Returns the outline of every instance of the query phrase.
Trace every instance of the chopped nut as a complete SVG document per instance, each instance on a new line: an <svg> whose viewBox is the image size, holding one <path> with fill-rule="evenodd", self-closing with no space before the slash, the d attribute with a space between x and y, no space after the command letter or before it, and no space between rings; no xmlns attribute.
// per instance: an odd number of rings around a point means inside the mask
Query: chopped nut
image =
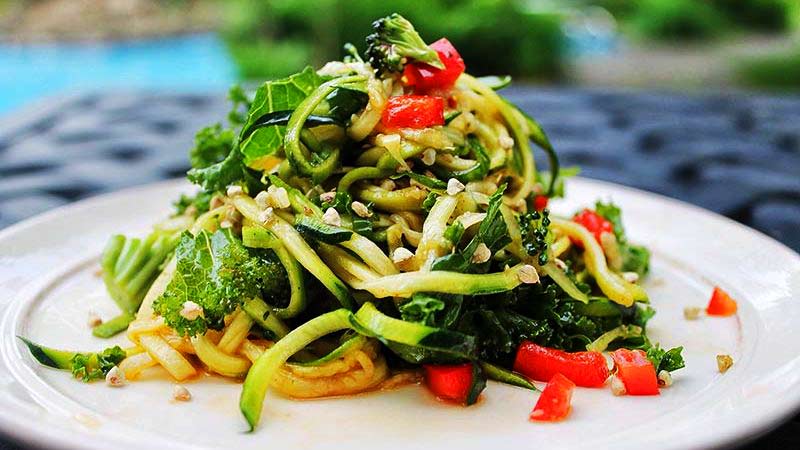
<svg viewBox="0 0 800 450"><path fill-rule="evenodd" d="M630 283L634 283L638 282L639 278L639 274L636 272L623 272L621 275L624 280Z"/></svg>
<svg viewBox="0 0 800 450"><path fill-rule="evenodd" d="M286 189L282 187L279 187L271 193L270 197L272 206L273 206L279 209L285 209L290 207L291 205L289 198L288 193ZM270 186L271 188L274 186Z"/></svg>
<svg viewBox="0 0 800 450"><path fill-rule="evenodd" d="M177 384L173 386L173 390L172 395L174 400L181 401L185 402L191 400L192 396L188 389L182 385Z"/></svg>
<svg viewBox="0 0 800 450"><path fill-rule="evenodd" d="M447 194L453 196L461 192L465 189L465 185L458 180L454 178L450 178L447 183L447 188L446 190Z"/></svg>
<svg viewBox="0 0 800 450"><path fill-rule="evenodd" d="M373 213L367 208L367 206L360 202L354 200L350 206L354 213L360 217L365 218L372 217Z"/></svg>
<svg viewBox="0 0 800 450"><path fill-rule="evenodd" d="M703 309L699 307L685 307L683 311L684 317L687 320L697 320L700 316L702 313Z"/></svg>
<svg viewBox="0 0 800 450"><path fill-rule="evenodd" d="M514 145L514 139L509 136L503 136L499 137L499 143L502 148L507 149L512 148Z"/></svg>
<svg viewBox="0 0 800 450"><path fill-rule="evenodd" d="M539 282L539 276L534 266L526 264L521 267L518 274L518 277L520 281L526 284L534 284Z"/></svg>
<svg viewBox="0 0 800 450"><path fill-rule="evenodd" d="M91 310L88 314L88 318L87 323L89 327L93 328L103 323L103 321L99 316L98 314Z"/></svg>
<svg viewBox="0 0 800 450"><path fill-rule="evenodd" d="M616 396L622 396L627 394L627 392L624 384L620 378L616 376L612 376L610 385L611 387L612 394Z"/></svg>
<svg viewBox="0 0 800 450"><path fill-rule="evenodd" d="M105 378L106 384L112 387L120 387L124 385L126 381L124 374L116 365L110 369Z"/></svg>
<svg viewBox="0 0 800 450"><path fill-rule="evenodd" d="M725 373L731 368L734 363L733 358L729 355L725 354L716 355L717 366L720 373Z"/></svg>
<svg viewBox="0 0 800 450"><path fill-rule="evenodd" d="M196 303L192 301L187 301L182 304L182 309L179 315L188 320L194 320L201 316L204 310Z"/></svg>
<svg viewBox="0 0 800 450"><path fill-rule="evenodd" d="M407 264L414 259L414 254L409 250L403 247L398 247L392 254L392 261L398 268L402 269L407 268Z"/></svg>
<svg viewBox="0 0 800 450"><path fill-rule="evenodd" d="M387 191L391 191L395 190L396 186L395 182L390 179L386 179L381 182L380 187L385 190Z"/></svg>
<svg viewBox="0 0 800 450"><path fill-rule="evenodd" d="M266 191L262 191L258 193L254 199L258 206L262 208L265 208L269 206L269 200L270 194Z"/></svg>
<svg viewBox="0 0 800 450"><path fill-rule="evenodd" d="M231 228L233 227L233 223L229 220L225 219L220 222L220 228L227 229L227 228Z"/></svg>
<svg viewBox="0 0 800 450"><path fill-rule="evenodd" d="M436 160L436 152L435 150L431 148L427 148L427 149L423 151L421 160L425 165L430 166L434 164Z"/></svg>
<svg viewBox="0 0 800 450"><path fill-rule="evenodd" d="M233 185L228 187L226 192L227 196L232 197L238 195L245 193L244 192L241 186L235 185Z"/></svg>
<svg viewBox="0 0 800 450"><path fill-rule="evenodd" d="M663 370L661 370L658 374L658 385L662 387L668 387L672 385L673 383L672 377L669 371Z"/></svg>
<svg viewBox="0 0 800 450"><path fill-rule="evenodd" d="M325 192L321 194L320 194L319 198L321 202L330 202L334 200L336 195L336 193L332 191L330 192Z"/></svg>
<svg viewBox="0 0 800 450"><path fill-rule="evenodd" d="M566 270L568 267L566 263L562 260L558 258L555 258L554 261L555 266L561 270Z"/></svg>
<svg viewBox="0 0 800 450"><path fill-rule="evenodd" d="M273 212L274 212L272 207L267 207L266 209L260 212L258 216L258 220L263 224L267 223L271 220L273 216Z"/></svg>
<svg viewBox="0 0 800 450"><path fill-rule="evenodd" d="M341 218L337 210L331 207L329 207L325 212L322 217L323 222L329 225L337 226L341 226Z"/></svg>
<svg viewBox="0 0 800 450"><path fill-rule="evenodd" d="M487 247L485 243L480 243L473 254L471 260L471 262L478 264L484 263L491 258L491 250Z"/></svg>

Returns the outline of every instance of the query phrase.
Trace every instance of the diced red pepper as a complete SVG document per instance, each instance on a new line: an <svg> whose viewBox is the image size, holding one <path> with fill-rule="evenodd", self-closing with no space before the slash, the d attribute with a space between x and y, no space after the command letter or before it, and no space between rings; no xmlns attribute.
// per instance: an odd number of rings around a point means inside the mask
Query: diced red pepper
<svg viewBox="0 0 800 450"><path fill-rule="evenodd" d="M523 341L518 349L514 364L514 370L528 377L538 381L548 381L558 372L579 386L586 387L598 387L604 384L609 375L609 371L606 360L600 352L579 352L569 353L564 351L541 346L529 341Z"/></svg>
<svg viewBox="0 0 800 450"><path fill-rule="evenodd" d="M706 311L708 315L721 316L729 316L733 315L737 312L738 308L737 302L731 298L728 294L719 287L715 287L708 305Z"/></svg>
<svg viewBox="0 0 800 450"><path fill-rule="evenodd" d="M618 349L610 354L616 366L616 376L623 382L627 395L659 395L658 381L655 369L652 363L646 356L645 352L641 350Z"/></svg>
<svg viewBox="0 0 800 450"><path fill-rule="evenodd" d="M573 221L581 225L594 235L599 244L601 241L601 235L606 232L613 233L614 229L612 223L594 211L589 209L585 209L574 216Z"/></svg>
<svg viewBox="0 0 800 450"><path fill-rule="evenodd" d="M444 124L444 99L440 97L420 95L402 95L400 96L390 97L382 114L382 124L387 127L394 128L425 128Z"/></svg>
<svg viewBox="0 0 800 450"><path fill-rule="evenodd" d="M424 365L426 383L429 389L439 398L465 404L473 381L474 372L472 362L458 365Z"/></svg>
<svg viewBox="0 0 800 450"><path fill-rule="evenodd" d="M550 380L544 389L530 415L530 419L536 421L557 421L565 419L569 414L571 410L571 400L575 384L566 377L561 374L556 374Z"/></svg>
<svg viewBox="0 0 800 450"><path fill-rule="evenodd" d="M549 199L547 196L541 195L536 195L534 199L534 206L535 210L540 211L542 211L547 207Z"/></svg>
<svg viewBox="0 0 800 450"><path fill-rule="evenodd" d="M463 60L457 51L446 38L442 38L429 46L437 51L440 59L444 65L444 69L439 69L424 63L410 63L405 66L403 75L406 84L414 87L415 91L420 92L426 92L434 90L443 90L450 89L455 83L458 78L465 70L465 65Z"/></svg>

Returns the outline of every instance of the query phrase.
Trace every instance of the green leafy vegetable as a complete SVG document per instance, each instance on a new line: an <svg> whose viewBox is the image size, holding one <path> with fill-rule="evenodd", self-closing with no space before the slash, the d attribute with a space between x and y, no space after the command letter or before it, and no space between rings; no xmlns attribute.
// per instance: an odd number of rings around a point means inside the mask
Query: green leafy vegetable
<svg viewBox="0 0 800 450"><path fill-rule="evenodd" d="M670 372L686 367L682 354L683 347L676 347L669 350L661 349L657 344L646 351L647 357L653 364L656 369L656 374L663 370Z"/></svg>
<svg viewBox="0 0 800 450"><path fill-rule="evenodd" d="M301 72L285 78L266 82L257 90L242 130L247 130L263 116L278 111L292 111L313 91L324 81L311 67L307 67ZM260 158L274 154L284 146L285 126L276 125L268 127L261 128L241 140L240 147L244 164L250 166Z"/></svg>
<svg viewBox="0 0 800 450"><path fill-rule="evenodd" d="M546 264L548 259L547 248L549 244L550 237L549 228L550 222L549 215L549 211L546 209L540 212L535 210L519 215L518 219L522 238L523 247L528 255L534 257L538 257L538 261L540 265Z"/></svg>
<svg viewBox="0 0 800 450"><path fill-rule="evenodd" d="M366 37L367 48L365 54L372 67L380 72L401 72L405 64L409 59L428 64L442 70L444 66L435 50L427 46L409 21L400 15L395 13L387 17L382 18L373 22L373 33Z"/></svg>
<svg viewBox="0 0 800 450"><path fill-rule="evenodd" d="M76 353L71 360L72 367L71 371L74 377L85 382L104 379L110 370L126 358L126 354L124 350L118 346L114 346L106 349L99 353Z"/></svg>
<svg viewBox="0 0 800 450"><path fill-rule="evenodd" d="M406 321L419 323L431 326L434 326L434 315L437 311L441 311L445 309L445 303L441 300L431 295L422 293L418 293L413 295L411 299L399 306L402 319Z"/></svg>
<svg viewBox="0 0 800 450"><path fill-rule="evenodd" d="M181 335L192 336L203 333L208 329L222 329L224 317L234 311L246 300L256 297L271 297L288 298L289 289L285 270L271 250L247 249L230 230L221 230L212 234L203 230L195 236L185 232L176 251L177 265L175 274L164 292L153 304L154 310L164 318L167 324ZM193 320L189 320L180 314L186 301L193 301L202 308L204 314Z"/></svg>
<svg viewBox="0 0 800 450"><path fill-rule="evenodd" d="M230 153L235 141L235 133L229 129L223 129L219 123L202 129L195 135L195 145L190 152L190 160L192 168L206 168L222 161Z"/></svg>

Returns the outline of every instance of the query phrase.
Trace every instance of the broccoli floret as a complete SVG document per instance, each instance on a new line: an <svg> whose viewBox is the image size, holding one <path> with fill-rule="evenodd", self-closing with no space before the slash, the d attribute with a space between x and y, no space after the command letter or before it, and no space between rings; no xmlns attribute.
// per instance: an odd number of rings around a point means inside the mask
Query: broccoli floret
<svg viewBox="0 0 800 450"><path fill-rule="evenodd" d="M131 238L121 235L115 235L111 237L102 255L101 264L104 282L109 294L122 311L122 315L96 327L93 333L99 337L109 337L124 330L132 319L147 292L177 244L178 235L175 231L156 230L144 239Z"/></svg>
<svg viewBox="0 0 800 450"><path fill-rule="evenodd" d="M395 13L387 17L382 18L373 22L374 32L366 37L367 49L365 54L372 67L380 72L401 72L408 59L412 59L440 69L445 68L436 51L425 44L410 22L399 14Z"/></svg>
<svg viewBox="0 0 800 450"><path fill-rule="evenodd" d="M163 317L167 325L183 336L193 336L204 333L208 329L221 329L224 325L224 318L233 312L247 300L255 297L273 300L289 298L289 286L285 269L271 250L249 249L229 230L221 230L214 233L203 231L194 236L187 232L183 234L176 250L176 271L164 292L153 304L154 311ZM202 308L202 314L197 317L187 317L181 314L187 301L194 302Z"/></svg>

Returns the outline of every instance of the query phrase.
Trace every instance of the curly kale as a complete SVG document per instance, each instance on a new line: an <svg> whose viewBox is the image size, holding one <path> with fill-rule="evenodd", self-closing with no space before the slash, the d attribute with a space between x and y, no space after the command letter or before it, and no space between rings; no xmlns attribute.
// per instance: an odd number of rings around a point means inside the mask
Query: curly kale
<svg viewBox="0 0 800 450"><path fill-rule="evenodd" d="M106 349L99 353L77 353L72 357L71 362L72 366L71 370L74 377L85 382L104 379L110 370L126 358L126 353L119 345Z"/></svg>
<svg viewBox="0 0 800 450"><path fill-rule="evenodd" d="M204 230L194 236L187 232L182 235L176 253L177 262L176 271L165 291L153 304L154 310L165 319L166 323L180 334L192 336L203 333L208 329L222 329L225 316L232 313L245 301L251 298L288 298L289 289L285 270L273 252L267 250L249 249L229 230L221 230L212 234ZM191 301L199 305L203 311L200 317L190 320L180 314L186 301Z"/></svg>
<svg viewBox="0 0 800 450"><path fill-rule="evenodd" d="M395 14L379 19L372 23L374 32L366 37L367 48L365 54L372 67L380 72L401 72L405 64L409 59L428 64L439 69L445 68L436 51L426 45L410 22L399 14Z"/></svg>

